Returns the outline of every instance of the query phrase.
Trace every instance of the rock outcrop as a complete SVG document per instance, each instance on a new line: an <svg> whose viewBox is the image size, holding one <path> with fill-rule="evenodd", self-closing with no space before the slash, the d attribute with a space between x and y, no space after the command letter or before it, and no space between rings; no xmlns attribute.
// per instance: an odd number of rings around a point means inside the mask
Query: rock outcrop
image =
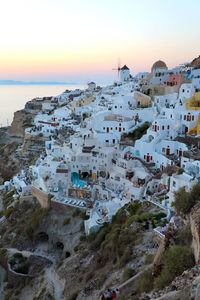
<svg viewBox="0 0 200 300"><path fill-rule="evenodd" d="M190 219L192 238L192 244L193 252L195 260L195 263L198 264L200 263L200 203L197 203L193 208L191 211L190 215Z"/></svg>
<svg viewBox="0 0 200 300"><path fill-rule="evenodd" d="M33 112L28 112L28 111L24 109L22 110L17 111L14 113L14 117L11 125L8 130L9 135L11 136L22 137L24 136L24 132L26 128L31 126L35 113Z"/></svg>

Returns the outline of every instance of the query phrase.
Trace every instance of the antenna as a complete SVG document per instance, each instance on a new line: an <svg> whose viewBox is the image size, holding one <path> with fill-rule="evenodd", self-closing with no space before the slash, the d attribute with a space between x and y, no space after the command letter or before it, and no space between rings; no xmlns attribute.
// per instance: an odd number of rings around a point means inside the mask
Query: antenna
<svg viewBox="0 0 200 300"><path fill-rule="evenodd" d="M111 70L117 70L118 72L118 79L119 77L120 72L121 68L121 66L120 57L118 60L118 67L114 69Z"/></svg>

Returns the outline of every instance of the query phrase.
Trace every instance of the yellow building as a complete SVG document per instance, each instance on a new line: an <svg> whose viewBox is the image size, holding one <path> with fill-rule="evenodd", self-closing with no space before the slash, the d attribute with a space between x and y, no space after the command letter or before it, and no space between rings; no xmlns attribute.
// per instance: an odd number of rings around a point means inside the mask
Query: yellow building
<svg viewBox="0 0 200 300"><path fill-rule="evenodd" d="M190 99L186 100L186 109L189 110L195 110L200 111L200 92L198 92L194 94Z"/></svg>
<svg viewBox="0 0 200 300"><path fill-rule="evenodd" d="M148 107L152 106L152 102L150 97L142 93L138 92L134 92L134 98L136 102L136 106L139 107Z"/></svg>
<svg viewBox="0 0 200 300"><path fill-rule="evenodd" d="M94 96L90 94L86 94L86 95L82 97L82 96L75 98L74 99L72 103L71 104L70 108L74 113L77 106L78 107L89 105L90 103L95 101L95 97Z"/></svg>

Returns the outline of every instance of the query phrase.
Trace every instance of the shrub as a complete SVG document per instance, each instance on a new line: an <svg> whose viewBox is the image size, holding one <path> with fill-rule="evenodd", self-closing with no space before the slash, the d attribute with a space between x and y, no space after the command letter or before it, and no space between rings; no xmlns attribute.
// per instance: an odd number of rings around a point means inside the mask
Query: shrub
<svg viewBox="0 0 200 300"><path fill-rule="evenodd" d="M10 215L13 211L13 207L12 206L8 208L4 211L4 214L7 219L8 219Z"/></svg>
<svg viewBox="0 0 200 300"><path fill-rule="evenodd" d="M190 223L186 225L188 226L186 226L181 230L179 232L178 236L179 244L186 246L188 246L188 248L191 244L192 240L192 236L190 224Z"/></svg>
<svg viewBox="0 0 200 300"><path fill-rule="evenodd" d="M120 268L125 266L127 262L129 262L131 258L131 256L130 249L126 249L124 253L123 254L119 259L118 267Z"/></svg>
<svg viewBox="0 0 200 300"><path fill-rule="evenodd" d="M102 227L98 233L97 234L95 238L94 242L92 242L91 249L98 249L101 245L105 238L105 236L107 232L105 227Z"/></svg>
<svg viewBox="0 0 200 300"><path fill-rule="evenodd" d="M77 208L73 211L72 216L75 217L77 216L80 215L81 212L80 209Z"/></svg>
<svg viewBox="0 0 200 300"><path fill-rule="evenodd" d="M7 256L7 249L3 248L1 248L0 251L0 255Z"/></svg>
<svg viewBox="0 0 200 300"><path fill-rule="evenodd" d="M101 288L104 283L106 279L106 273L102 272L104 273L101 273L100 277L97 283L97 287L100 288Z"/></svg>
<svg viewBox="0 0 200 300"><path fill-rule="evenodd" d="M134 286L136 289L136 291L140 293L147 292L151 291L153 288L153 280L154 280L153 278L151 269L144 271L141 275L135 282Z"/></svg>
<svg viewBox="0 0 200 300"><path fill-rule="evenodd" d="M185 270L189 268L193 265L193 260L190 249L188 247L184 246L177 246L177 245L168 249L164 255L163 261L164 265L163 269L160 276L156 279L156 285L158 288L162 288L167 285L172 281L174 277L179 275Z"/></svg>
<svg viewBox="0 0 200 300"><path fill-rule="evenodd" d="M84 232L85 230L84 221L82 221L80 227L80 231Z"/></svg>
<svg viewBox="0 0 200 300"><path fill-rule="evenodd" d="M153 261L154 257L155 256L151 254L147 254L145 257L145 259L144 263L147 264L151 264Z"/></svg>
<svg viewBox="0 0 200 300"><path fill-rule="evenodd" d="M63 221L62 225L64 226L70 223L70 219L71 221L70 217L66 217Z"/></svg>
<svg viewBox="0 0 200 300"><path fill-rule="evenodd" d="M25 232L28 238L31 239L33 238L33 235L35 230L39 225L42 221L45 216L47 216L48 212L49 212L49 208L44 208L37 206L39 207L36 207L32 214L28 223L26 227Z"/></svg>
<svg viewBox="0 0 200 300"><path fill-rule="evenodd" d="M175 199L173 205L178 213L179 214L184 214L182 215L189 213L191 209L199 199L200 189L200 183L197 183L197 184L193 186L190 192L185 191L185 187L180 188L179 190L174 193L175 197Z"/></svg>
<svg viewBox="0 0 200 300"><path fill-rule="evenodd" d="M184 169L183 168L179 168L177 172L178 175L179 173L179 175L183 173L184 171Z"/></svg>
<svg viewBox="0 0 200 300"><path fill-rule="evenodd" d="M79 237L80 241L86 241L86 236L84 235L82 235Z"/></svg>
<svg viewBox="0 0 200 300"><path fill-rule="evenodd" d="M137 201L135 201L135 203L129 205L128 209L127 209L130 213L131 216L135 215L137 211L138 211L141 206L141 205L142 204Z"/></svg>
<svg viewBox="0 0 200 300"><path fill-rule="evenodd" d="M63 263L63 259L61 259L56 265L56 269L59 269Z"/></svg>
<svg viewBox="0 0 200 300"><path fill-rule="evenodd" d="M127 267L126 269L125 267L122 277L122 281L125 282L126 281L133 276L135 272L134 271L131 267Z"/></svg>
<svg viewBox="0 0 200 300"><path fill-rule="evenodd" d="M79 291L78 290L74 291L70 296L68 296L67 300L76 300L77 297L79 293Z"/></svg>

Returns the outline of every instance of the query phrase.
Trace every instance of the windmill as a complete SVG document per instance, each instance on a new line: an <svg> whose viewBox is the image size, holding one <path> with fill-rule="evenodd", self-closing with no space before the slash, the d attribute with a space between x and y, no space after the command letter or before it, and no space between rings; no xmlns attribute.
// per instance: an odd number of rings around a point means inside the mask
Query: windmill
<svg viewBox="0 0 200 300"><path fill-rule="evenodd" d="M121 68L120 64L121 65L120 63L120 59L118 59L118 67L111 70L115 70L116 71L117 69L118 73L118 79L119 77L120 72Z"/></svg>

